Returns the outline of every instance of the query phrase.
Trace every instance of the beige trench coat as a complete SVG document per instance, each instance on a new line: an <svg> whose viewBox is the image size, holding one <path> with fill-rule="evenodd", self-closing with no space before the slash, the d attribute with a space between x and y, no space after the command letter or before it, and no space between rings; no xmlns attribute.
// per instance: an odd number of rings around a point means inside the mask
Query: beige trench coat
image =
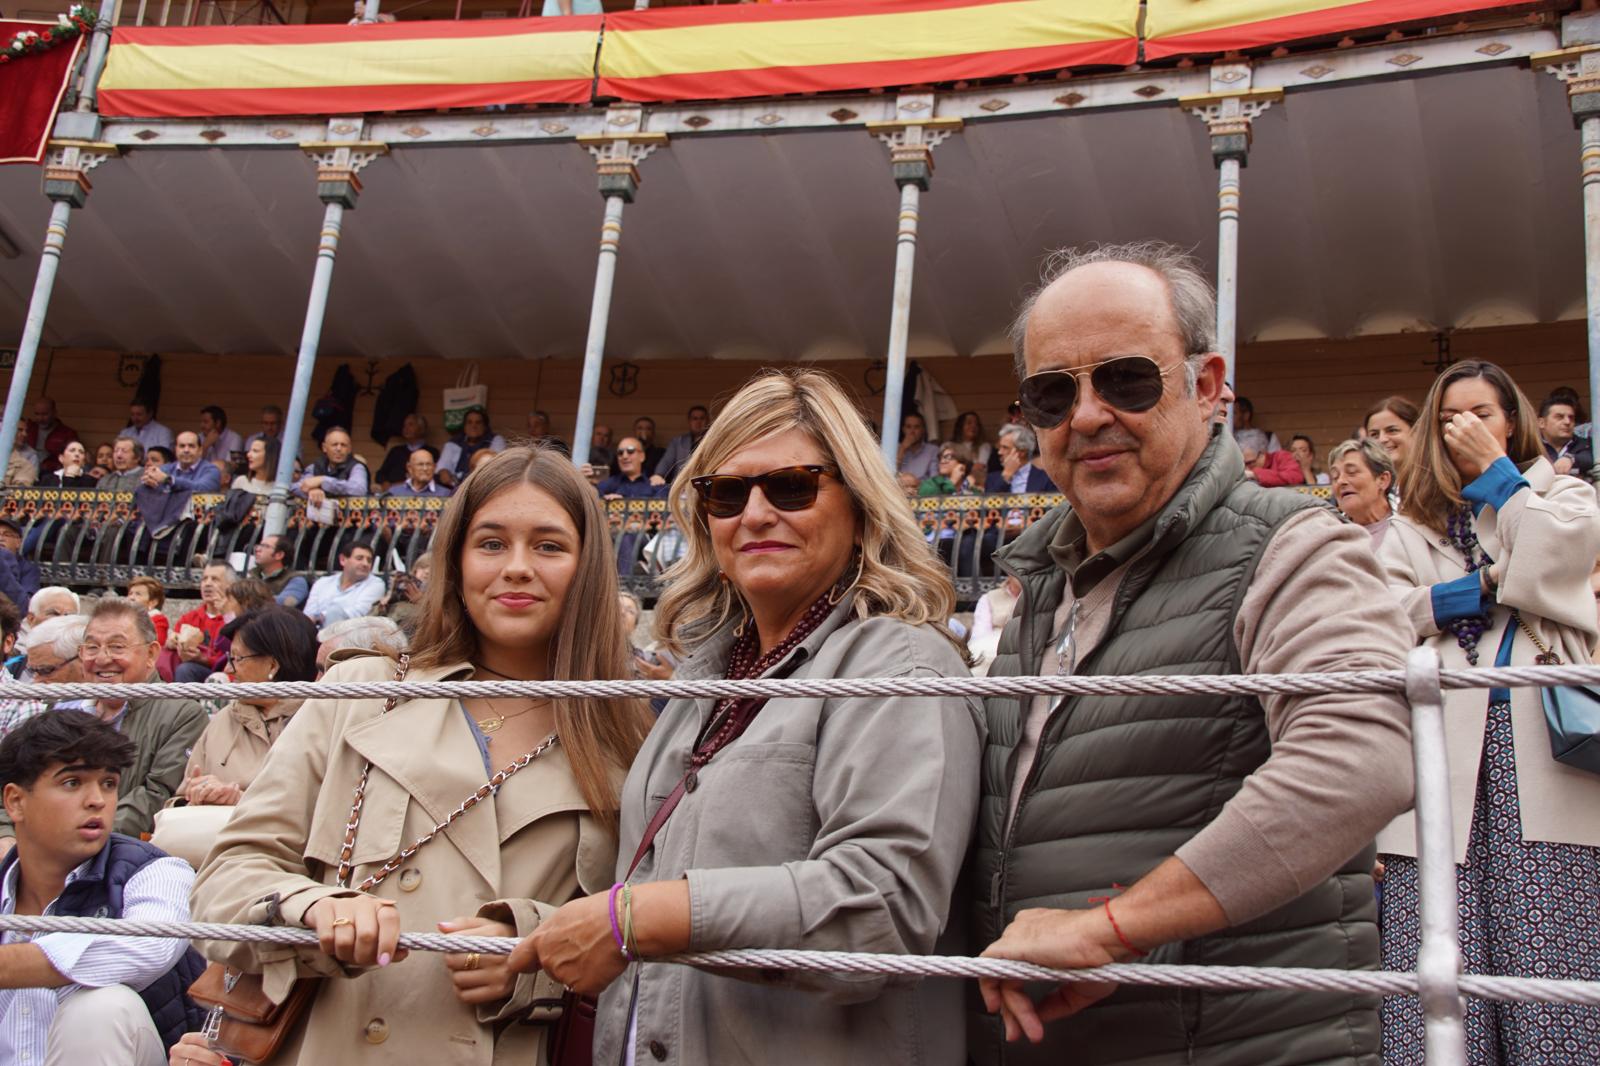
<svg viewBox="0 0 1600 1066"><path fill-rule="evenodd" d="M234 701L215 713L191 752L185 771L185 781L196 772L211 775L223 781L247 790L264 765L269 750L301 705L301 701L281 701L263 713L259 707Z"/></svg>
<svg viewBox="0 0 1600 1066"><path fill-rule="evenodd" d="M454 701L421 699L403 702L383 717L379 700L311 700L300 708L212 850L195 883L191 907L196 921L267 923L276 910L285 924L302 925L306 910L323 896L352 895L334 886L354 786L365 760L373 763L354 852L354 885L433 827L487 780L483 762L460 707ZM386 969L348 972L319 951L209 943L201 946L209 958L265 974L267 993L280 1001L296 976L325 975L307 1022L273 1064L425 1063L429 1066L529 1066L547 1061L548 1016L530 1017L533 1000L560 998L562 987L545 976L522 976L504 1008L475 1011L458 1003L440 954L416 953ZM513 924L523 937L560 904L610 885L617 844L590 815L560 745L507 781L493 801L479 804L372 891L398 903L403 930L436 932L437 921L479 913ZM392 679L393 663L379 656L337 664L326 681L375 681ZM414 680L466 679L469 664L411 672Z"/></svg>
<svg viewBox="0 0 1600 1066"><path fill-rule="evenodd" d="M1486 506L1475 521L1476 536L1493 563L1491 574L1499 583L1489 625L1478 644L1480 668L1493 665L1514 609L1566 663L1589 663L1600 635L1589 577L1600 549L1600 514L1594 488L1577 478L1556 475L1549 461L1539 458L1523 474L1533 491L1519 491L1500 512ZM1553 759L1538 688L1511 689L1514 752L1524 840L1600 847L1600 776L1566 766ZM1400 593L1419 643L1428 642L1439 652L1445 670L1470 667L1452 632L1439 630L1432 613L1431 586L1465 576L1462 556L1442 535L1397 516L1378 552L1392 586ZM1456 862L1465 863L1487 716L1488 692L1483 689L1445 690L1445 726ZM1378 852L1416 856L1414 813L1407 811L1378 836ZM1520 629L1513 643L1511 665L1532 666L1538 651Z"/></svg>

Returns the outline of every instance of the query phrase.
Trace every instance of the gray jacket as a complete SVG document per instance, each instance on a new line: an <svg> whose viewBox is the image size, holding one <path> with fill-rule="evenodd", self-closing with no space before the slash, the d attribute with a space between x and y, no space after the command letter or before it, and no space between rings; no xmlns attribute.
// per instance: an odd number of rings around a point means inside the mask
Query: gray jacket
<svg viewBox="0 0 1600 1066"><path fill-rule="evenodd" d="M974 824L983 724L976 699L906 698L774 699L764 707L743 736L712 759L661 830L633 882L687 878L691 896L692 950L771 947L925 954L933 951L950 915L952 894ZM616 980L600 1000L594 1061L620 1062L637 980L636 1062L685 1064L964 1063L959 982L896 984L880 978L790 974L782 971L715 974L679 966L637 967ZM855 619L847 600L770 675L804 678L966 676L968 671L953 646L935 630L885 618ZM672 700L635 761L622 793L618 877L625 875L650 816L676 784L714 701ZM734 633L730 625L699 646L676 673L683 680L723 676Z"/></svg>

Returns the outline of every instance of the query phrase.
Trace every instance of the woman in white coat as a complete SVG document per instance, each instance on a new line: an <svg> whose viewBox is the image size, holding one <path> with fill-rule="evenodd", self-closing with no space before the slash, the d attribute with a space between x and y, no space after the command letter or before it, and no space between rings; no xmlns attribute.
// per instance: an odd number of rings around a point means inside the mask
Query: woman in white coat
<svg viewBox="0 0 1600 1066"><path fill-rule="evenodd" d="M1556 472L1543 456L1530 403L1504 371L1490 362L1463 362L1450 367L1432 386L1415 429L1410 462L1401 467L1401 509L1379 551L1391 584L1404 598L1418 640L1436 647L1446 668L1531 664L1549 651L1567 663L1589 663L1599 632L1589 576L1600 550L1600 512L1592 486ZM1538 688L1453 690L1445 694L1445 722L1464 961L1467 972L1600 980L1600 777L1556 762L1552 756ZM1600 1063L1600 1028L1591 1011L1551 1004L1496 1003L1467 999L1468 1058L1477 1065ZM1386 868L1381 915L1384 966L1389 969L1415 969L1420 929L1413 815L1408 812L1379 836L1378 849ZM1391 996L1384 1005L1384 1059L1390 1065L1422 1063L1422 1014L1415 998Z"/></svg>

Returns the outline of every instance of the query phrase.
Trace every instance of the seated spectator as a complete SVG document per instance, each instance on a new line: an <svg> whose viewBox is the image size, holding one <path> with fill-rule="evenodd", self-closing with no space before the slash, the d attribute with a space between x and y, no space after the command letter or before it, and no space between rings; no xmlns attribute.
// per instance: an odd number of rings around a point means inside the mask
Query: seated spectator
<svg viewBox="0 0 1600 1066"><path fill-rule="evenodd" d="M643 499L664 497L667 491L664 485L658 485L644 474L645 451L643 443L636 438L626 437L619 442L616 451L616 459L620 473L601 480L596 487L601 499Z"/></svg>
<svg viewBox="0 0 1600 1066"><path fill-rule="evenodd" d="M648 416L641 416L634 421L633 435L645 448L644 470L654 472L665 453L665 449L655 444L656 422ZM613 458L610 469L612 474L620 474L620 468Z"/></svg>
<svg viewBox="0 0 1600 1066"><path fill-rule="evenodd" d="M230 625L237 623L247 614L276 605L273 591L264 581L256 577L237 577L228 584L224 599L224 616L228 619L223 628L225 634Z"/></svg>
<svg viewBox="0 0 1600 1066"><path fill-rule="evenodd" d="M367 495L369 488L369 475L366 466L353 455L353 444L349 432L341 427L333 427L324 435L321 447L322 455L305 470L294 490L295 495L305 498L310 506L320 508L325 506L330 498L358 497Z"/></svg>
<svg viewBox="0 0 1600 1066"><path fill-rule="evenodd" d="M1391 502L1397 482L1396 471L1390 452L1377 440L1369 437L1363 440L1348 440L1335 447L1329 454L1328 463L1333 476L1332 496L1337 507L1349 520L1367 529L1372 538L1372 548L1376 551L1386 535L1393 512Z"/></svg>
<svg viewBox="0 0 1600 1066"><path fill-rule="evenodd" d="M27 635L34 626L50 618L78 614L82 608L78 594L63 586L48 586L37 590L24 601L14 601L19 603L26 602L27 608L22 627L22 635Z"/></svg>
<svg viewBox="0 0 1600 1066"><path fill-rule="evenodd" d="M288 548L282 535L274 534L263 534L253 551L257 577L267 584L279 605L294 608L300 607L305 601L309 593L309 584L305 576L288 567Z"/></svg>
<svg viewBox="0 0 1600 1066"><path fill-rule="evenodd" d="M23 537L21 524L14 518L0 515L0 592L14 604L31 604L33 597L39 589L40 576L37 564L22 555Z"/></svg>
<svg viewBox="0 0 1600 1066"><path fill-rule="evenodd" d="M49 397L40 397L33 404L33 418L25 421L25 436L31 452L42 457L41 473L51 473L60 467L59 459L69 443L78 439L77 432L58 419L55 401Z"/></svg>
<svg viewBox="0 0 1600 1066"><path fill-rule="evenodd" d="M939 449L937 445L928 441L926 423L922 415L914 412L904 416L901 423L897 465L898 472L914 474L920 486L922 480L933 476L937 471Z"/></svg>
<svg viewBox="0 0 1600 1066"><path fill-rule="evenodd" d="M393 619L373 616L340 620L321 629L318 634L317 668L319 677L331 665L330 658L340 651L374 651L395 660L408 649L407 636Z"/></svg>
<svg viewBox="0 0 1600 1066"><path fill-rule="evenodd" d="M427 442L429 427L426 417L413 411L404 417L402 424L401 441L389 449L376 475L378 490L383 493L407 478L408 462L417 451L425 451L436 464L438 457L438 450Z"/></svg>
<svg viewBox="0 0 1600 1066"><path fill-rule="evenodd" d="M541 410L534 410L527 415L527 434L529 443L549 447L564 454L570 454L570 447L566 442L552 433L552 423L548 412Z"/></svg>
<svg viewBox="0 0 1600 1066"><path fill-rule="evenodd" d="M409 573L399 572L392 574L387 592L379 604L377 613L393 620L409 635L414 630L418 609L426 585L431 575L432 557L430 552L424 552L413 562Z"/></svg>
<svg viewBox="0 0 1600 1066"><path fill-rule="evenodd" d="M103 477L112 471L113 467L114 448L112 443L106 442L98 445L95 450L94 464L90 471L91 475L97 479Z"/></svg>
<svg viewBox="0 0 1600 1066"><path fill-rule="evenodd" d="M435 478L436 465L432 454L427 448L419 448L410 453L406 462L405 479L389 487L386 494L393 497L449 497L453 489L440 484ZM487 450L480 454L494 454Z"/></svg>
<svg viewBox="0 0 1600 1066"><path fill-rule="evenodd" d="M228 620L225 603L228 588L239 575L226 563L214 562L204 567L200 584L200 605L180 616L178 623L171 633L159 658L159 673L164 680L183 682L202 682L223 664L227 648L218 646L221 630Z"/></svg>
<svg viewBox="0 0 1600 1066"><path fill-rule="evenodd" d="M155 446L170 448L175 444L173 432L167 427L155 421L155 411L144 403L136 401L129 405L130 421L119 435L132 437L139 441L146 451Z"/></svg>
<svg viewBox="0 0 1600 1066"><path fill-rule="evenodd" d="M598 470L604 470L609 468L615 456L613 444L613 432L610 426L602 424L595 424L592 434L590 450L587 462L592 467Z"/></svg>
<svg viewBox="0 0 1600 1066"><path fill-rule="evenodd" d="M361 617L369 614L384 592L384 580L372 573L375 559L372 546L364 541L357 541L339 552L341 572L323 577L312 585L303 611L319 628L337 621Z"/></svg>
<svg viewBox="0 0 1600 1066"><path fill-rule="evenodd" d="M246 447L257 440L269 440L277 442L281 450L283 426L283 412L280 406L274 405L267 405L261 408L260 417L260 429L246 438L245 443Z"/></svg>
<svg viewBox="0 0 1600 1066"><path fill-rule="evenodd" d="M24 683L43 684L70 684L83 682L84 678L78 656L87 619L79 614L48 619L40 623L20 646L25 658L25 665L20 678ZM50 708L93 710L92 701L9 700L0 701L0 738L4 736L28 718ZM6 604L3 609L16 610L13 606Z"/></svg>
<svg viewBox="0 0 1600 1066"><path fill-rule="evenodd" d="M123 775L117 789L119 797L112 829L133 837L152 831L155 812L173 796L181 783L189 752L207 724L207 715L197 701L186 699L102 699L95 702L95 714L133 742L136 750L131 771ZM160 682L155 667L161 650L145 608L119 596L100 599L91 612L78 654L85 681L105 685ZM0 820L0 849L9 848L15 833L8 817Z"/></svg>
<svg viewBox="0 0 1600 1066"><path fill-rule="evenodd" d="M144 445L134 438L124 436L117 439L112 446L111 470L97 482L96 488L102 491L132 492L141 485L145 452Z"/></svg>
<svg viewBox="0 0 1600 1066"><path fill-rule="evenodd" d="M652 483L659 485L668 484L678 471L689 459L711 425L711 419L707 407L698 404L688 409L687 416L688 431L671 439L661 458L652 470Z"/></svg>
<svg viewBox="0 0 1600 1066"><path fill-rule="evenodd" d="M25 672L26 658L25 648L19 642L22 616L20 609L8 599L0 596L0 661L0 686L21 675Z"/></svg>
<svg viewBox="0 0 1600 1066"><path fill-rule="evenodd" d="M1569 474L1588 480L1595 463L1592 441L1576 436L1575 432L1579 417L1579 409L1564 390L1556 390L1540 404L1537 424L1545 455L1555 467L1556 474Z"/></svg>
<svg viewBox="0 0 1600 1066"><path fill-rule="evenodd" d="M922 480L918 489L918 496L934 496L957 494L961 482L953 477L959 467L962 473L961 481L965 481L966 473L974 463L970 447L965 444L947 442L938 448L936 473Z"/></svg>
<svg viewBox="0 0 1600 1066"><path fill-rule="evenodd" d="M42 487L59 488L95 488L99 480L86 470L87 454L83 445L74 438L65 446L47 466L48 472L43 473L37 483Z"/></svg>
<svg viewBox="0 0 1600 1066"><path fill-rule="evenodd" d="M470 473L472 456L485 449L496 454L505 450L506 442L502 437L494 433L489 423L487 412L482 407L472 407L464 414L462 431L444 445L436 465L435 478L442 484L454 488Z"/></svg>
<svg viewBox="0 0 1600 1066"><path fill-rule="evenodd" d="M981 417L976 411L967 411L958 415L953 425L949 443L964 445L970 453L969 468L986 472L991 465L993 454L993 447L986 437Z"/></svg>
<svg viewBox="0 0 1600 1066"><path fill-rule="evenodd" d="M210 462L203 460L200 435L192 431L183 431L177 434L174 447L176 458L173 462L157 466L147 465L141 483L144 487L172 492L213 493L220 491L222 482L221 471ZM147 458L155 449L146 447Z"/></svg>
<svg viewBox="0 0 1600 1066"><path fill-rule="evenodd" d="M1000 428L997 435L996 453L1001 467L989 473L984 489L986 493L1024 494L1053 493L1058 490L1044 470L1033 465L1032 461L1037 453L1037 439L1030 427L1020 423L1008 423Z"/></svg>
<svg viewBox="0 0 1600 1066"><path fill-rule="evenodd" d="M1330 485L1330 474L1315 469L1314 444L1309 436L1298 434L1292 437L1289 451L1301 469L1304 483L1308 485Z"/></svg>
<svg viewBox="0 0 1600 1066"><path fill-rule="evenodd" d="M8 487L30 487L38 481L42 456L26 444L26 426L19 426L16 433L15 441L5 472L4 485Z"/></svg>
<svg viewBox="0 0 1600 1066"><path fill-rule="evenodd" d="M261 497L270 497L275 482L280 453L280 444L276 440L262 437L252 440L245 450L245 472L236 476L231 483L230 489L247 491Z"/></svg>
<svg viewBox="0 0 1600 1066"><path fill-rule="evenodd" d="M157 641L165 647L169 638L170 622L163 610L166 590L163 584L154 578L146 576L137 576L130 581L127 592L127 598L146 607L157 635Z"/></svg>
<svg viewBox="0 0 1600 1066"><path fill-rule="evenodd" d="M920 482L916 474L905 470L897 475L896 481L903 495L910 500L918 498Z"/></svg>
<svg viewBox="0 0 1600 1066"><path fill-rule="evenodd" d="M1001 634L1012 617L1021 591L1020 580L1008 574L1003 583L982 596L975 607L968 645L974 660L974 673L983 674L996 655Z"/></svg>
<svg viewBox="0 0 1600 1066"><path fill-rule="evenodd" d="M15 833L15 846L0 865L0 914L119 918L131 921L187 922L194 872L184 863L120 830L120 803L140 765L138 740L81 711L66 711L32 717L0 742L0 796ZM3 938L6 966L0 970L0 1053L8 1063L72 1063L159 1066L184 1033L203 1024L204 1014L185 993L205 965L188 941L177 938L123 938L61 933L36 935L6 933Z"/></svg>
<svg viewBox="0 0 1600 1066"><path fill-rule="evenodd" d="M203 461L222 465L219 469L232 467L245 450L244 442L238 433L228 428L228 419L225 409L216 405L207 405L200 410L200 433L201 455Z"/></svg>
<svg viewBox="0 0 1600 1066"><path fill-rule="evenodd" d="M1289 451L1268 451L1266 433L1258 428L1235 431L1235 439L1244 457L1245 475L1264 487L1284 487L1304 484L1304 477L1300 465Z"/></svg>
<svg viewBox="0 0 1600 1066"><path fill-rule="evenodd" d="M1239 431L1255 429L1253 404L1247 397L1237 396L1234 399L1234 428L1236 437ZM1283 449L1277 435L1262 428L1262 433L1266 443L1265 451L1275 453Z"/></svg>

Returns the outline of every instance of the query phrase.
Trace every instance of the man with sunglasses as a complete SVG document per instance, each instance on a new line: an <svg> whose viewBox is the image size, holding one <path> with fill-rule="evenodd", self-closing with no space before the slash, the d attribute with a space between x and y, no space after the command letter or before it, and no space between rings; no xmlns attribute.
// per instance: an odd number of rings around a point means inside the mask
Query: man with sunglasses
<svg viewBox="0 0 1600 1066"><path fill-rule="evenodd" d="M1024 304L1013 332L1024 416L1040 435L1040 462L1068 500L995 556L1022 589L989 675L1271 674L1403 667L1413 632L1359 528L1343 524L1301 494L1266 491L1248 478L1238 446L1212 419L1222 393L1224 362L1215 352L1213 291L1193 261L1172 246L1146 242L1054 256L1043 288ZM981 811L970 870L977 936L994 942L985 954L1066 968L1126 961L1361 969L1378 965L1372 880L1374 836L1412 800L1408 713L1399 695L1263 696L1237 693L1157 697L1094 695L989 700ZM976 1063L1172 1064L1371 1063L1379 1058L1378 999L1325 994L1143 989L1089 984L1061 985L1036 1001L1021 982L980 982L986 1010L968 1030Z"/></svg>
<svg viewBox="0 0 1600 1066"><path fill-rule="evenodd" d="M639 439L625 436L618 445L614 456L620 473L601 480L596 487L601 499L644 499L664 497L667 491L664 484L658 485L644 475L645 447Z"/></svg>

